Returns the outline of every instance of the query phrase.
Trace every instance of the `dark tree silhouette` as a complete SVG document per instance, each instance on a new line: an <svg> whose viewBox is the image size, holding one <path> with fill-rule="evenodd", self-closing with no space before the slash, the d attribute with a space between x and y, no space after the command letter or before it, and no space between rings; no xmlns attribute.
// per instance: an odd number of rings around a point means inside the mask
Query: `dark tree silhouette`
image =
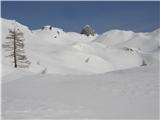
<svg viewBox="0 0 160 120"><path fill-rule="evenodd" d="M29 67L30 63L25 55L24 48L24 39L25 41L24 37L23 32L22 33L19 29L15 29L15 27L13 30L9 29L9 33L7 37L6 36L6 41L4 45L2 46L4 47L6 51L8 51L9 54L5 57L9 57L13 58L13 61L12 61L14 65L15 68L19 67L20 68Z"/></svg>

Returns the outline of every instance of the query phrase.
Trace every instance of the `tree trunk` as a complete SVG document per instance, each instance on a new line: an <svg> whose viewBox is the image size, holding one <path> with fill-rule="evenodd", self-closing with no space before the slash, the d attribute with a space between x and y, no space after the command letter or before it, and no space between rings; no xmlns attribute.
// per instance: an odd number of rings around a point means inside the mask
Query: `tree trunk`
<svg viewBox="0 0 160 120"><path fill-rule="evenodd" d="M16 53L16 37L15 28L14 30L14 51L13 56L14 54L14 67L17 68L17 64Z"/></svg>

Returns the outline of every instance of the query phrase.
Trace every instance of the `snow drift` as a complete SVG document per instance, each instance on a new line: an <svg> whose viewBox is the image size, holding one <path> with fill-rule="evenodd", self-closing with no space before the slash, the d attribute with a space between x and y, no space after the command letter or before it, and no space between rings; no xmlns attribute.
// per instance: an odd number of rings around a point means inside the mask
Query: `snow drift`
<svg viewBox="0 0 160 120"><path fill-rule="evenodd" d="M27 27L13 20L1 19L2 31L2 44L5 44L6 38L8 34L8 29L12 29L15 28L20 30L24 33L25 41L25 49L26 55L31 63L29 68L15 69L11 63L11 58L6 57L6 51L2 47L2 119L22 119L26 120L51 119L101 119L128 119L132 118L139 119L158 119L159 111L158 105L159 103L159 88L158 84L159 80L159 68L158 70L159 62L159 57L158 57L160 49L159 42L160 28L152 32L144 33L135 33L131 31L117 30L113 30L103 33L102 35L88 36L73 32L66 32L61 29L48 25L36 30L31 30Z"/></svg>
<svg viewBox="0 0 160 120"><path fill-rule="evenodd" d="M6 43L5 42L5 38L8 33L8 29L14 29L12 28L20 29L24 33L25 41L25 47L26 55L31 63L30 68L29 66L28 71L32 72L39 73L46 71L45 73L68 74L91 74L102 73L110 71L114 71L116 70L129 68L136 67L143 65L144 59L137 51L140 50L146 52L152 51L158 48L158 40L159 30L155 31L151 33L135 33L130 31L114 30L105 33L101 35L90 36L86 36L78 33L70 32L65 32L61 29L51 26L44 26L43 28L35 30L31 30L27 27L13 20L1 19L2 25L2 44ZM12 71L12 65L10 61L11 58L5 58L6 53L4 49L2 49L2 53L3 57L2 61L3 63L3 74L5 75Z"/></svg>
<svg viewBox="0 0 160 120"><path fill-rule="evenodd" d="M74 119L128 119L132 118L137 119L158 119L158 79L158 68L157 63L154 65L141 67L128 70L124 70L95 75L60 75L50 74L46 75L36 74L31 74L24 72L20 74L15 74L18 72L15 72L3 78L5 80L2 86L2 114L3 118L8 119L27 119L25 120L34 119Z"/></svg>

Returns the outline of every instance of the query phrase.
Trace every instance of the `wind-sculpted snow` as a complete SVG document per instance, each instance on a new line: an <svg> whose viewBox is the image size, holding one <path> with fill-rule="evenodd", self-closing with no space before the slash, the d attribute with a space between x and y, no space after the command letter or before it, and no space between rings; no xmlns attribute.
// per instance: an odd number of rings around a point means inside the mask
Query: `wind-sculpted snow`
<svg viewBox="0 0 160 120"><path fill-rule="evenodd" d="M144 59L138 52L138 50L145 51L150 51L156 49L158 44L158 35L159 35L158 31L151 33L135 33L130 31L114 30L105 33L101 35L90 36L86 36L78 33L72 32L65 32L61 29L55 27L49 26L44 26L43 28L35 30L29 30L29 28L15 21L11 20L1 19L2 23L2 44L3 44L8 33L8 29L12 29L15 28L20 30L24 33L25 39L25 49L26 55L31 63L30 67L29 67L28 71L38 73L43 73L48 74L46 73L67 74L92 74L101 73L134 67L142 66ZM2 60L4 68L3 71L4 75L7 75L8 73L13 71L12 66L10 59L5 57L6 53L4 49L2 49L3 58Z"/></svg>
<svg viewBox="0 0 160 120"><path fill-rule="evenodd" d="M24 74L10 74L8 77L4 78L7 82L2 83L2 117L6 119L56 119L61 118L65 119L69 118L75 119L84 118L105 119L109 118L120 119L128 119L132 118L139 119L158 119L158 68L157 64L149 66L144 66L140 68L137 68L95 75L61 75L49 74L47 75L23 73Z"/></svg>
<svg viewBox="0 0 160 120"><path fill-rule="evenodd" d="M13 20L1 19L2 33L2 119L6 120L21 119L27 120L52 119L82 119L80 118L89 119L131 119L129 118L138 119L158 119L159 90L158 89L159 75L158 77L159 69L159 59L160 49L159 44L160 40L159 37L160 33L158 29L152 32L144 33L135 33L131 31L117 30L112 30L100 35L88 36L73 32L65 32L64 30L51 26L45 26L36 30L31 30L27 27ZM11 58L7 58L5 49L3 47L5 41L8 34L8 30L14 28L18 29L24 33L25 41L24 46L26 55L31 63L29 68L19 68L15 69L11 63Z"/></svg>
<svg viewBox="0 0 160 120"><path fill-rule="evenodd" d="M119 43L122 43L132 38L135 34L135 33L131 31L117 30L111 30L109 31L104 33L97 38L96 41L106 45L107 46L112 46Z"/></svg>
<svg viewBox="0 0 160 120"><path fill-rule="evenodd" d="M149 52L154 50L158 48L159 47L160 37L160 30L158 29L150 33L135 33L130 31L114 30L107 32L98 37L95 41L99 42L106 45L107 46L111 46L117 48L121 48L126 47L138 50L141 50L145 52Z"/></svg>

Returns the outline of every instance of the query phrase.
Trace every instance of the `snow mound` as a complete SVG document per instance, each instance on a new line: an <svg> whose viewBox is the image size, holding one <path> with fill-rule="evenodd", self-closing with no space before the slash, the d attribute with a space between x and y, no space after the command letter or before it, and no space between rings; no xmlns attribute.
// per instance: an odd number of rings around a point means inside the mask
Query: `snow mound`
<svg viewBox="0 0 160 120"><path fill-rule="evenodd" d="M155 31L151 33L138 33L131 39L127 41L122 44L117 45L117 46L122 47L127 47L136 49L141 50L145 52L153 51L159 47L159 45L160 37L159 39L160 32L156 30L157 31Z"/></svg>
<svg viewBox="0 0 160 120"><path fill-rule="evenodd" d="M94 41L99 42L107 46L107 47L111 47L112 45L112 47L121 48L125 47L144 51L145 52L153 51L154 50L158 48L159 47L160 37L160 29L158 29L154 31L149 33L150 32L146 33L135 33L131 31L116 30L112 30L104 33L98 37L98 38Z"/></svg>
<svg viewBox="0 0 160 120"><path fill-rule="evenodd" d="M107 46L111 46L119 43L123 43L123 42L128 40L132 38L134 36L134 32L130 31L118 30L113 30L106 32L99 36L95 41L105 44Z"/></svg>
<svg viewBox="0 0 160 120"><path fill-rule="evenodd" d="M15 28L20 30L24 33L25 41L25 51L27 57L31 63L30 67L27 70L30 72L41 73L45 74L49 73L64 74L95 74L117 70L121 69L125 69L133 67L137 67L142 65L144 61L144 57L140 54L138 50L145 51L150 51L157 48L158 44L158 40L159 30L157 30L151 33L134 33L130 31L114 30L105 33L101 35L90 36L86 36L78 33L72 32L66 32L59 28L48 25L36 30L31 30L27 27L13 20L1 19L2 25L2 44L5 44L6 37L8 34L8 29L12 29ZM15 69L9 69L13 66L10 62L11 58L6 58L6 52L2 47L2 62L4 69L3 73L6 75L13 71Z"/></svg>

